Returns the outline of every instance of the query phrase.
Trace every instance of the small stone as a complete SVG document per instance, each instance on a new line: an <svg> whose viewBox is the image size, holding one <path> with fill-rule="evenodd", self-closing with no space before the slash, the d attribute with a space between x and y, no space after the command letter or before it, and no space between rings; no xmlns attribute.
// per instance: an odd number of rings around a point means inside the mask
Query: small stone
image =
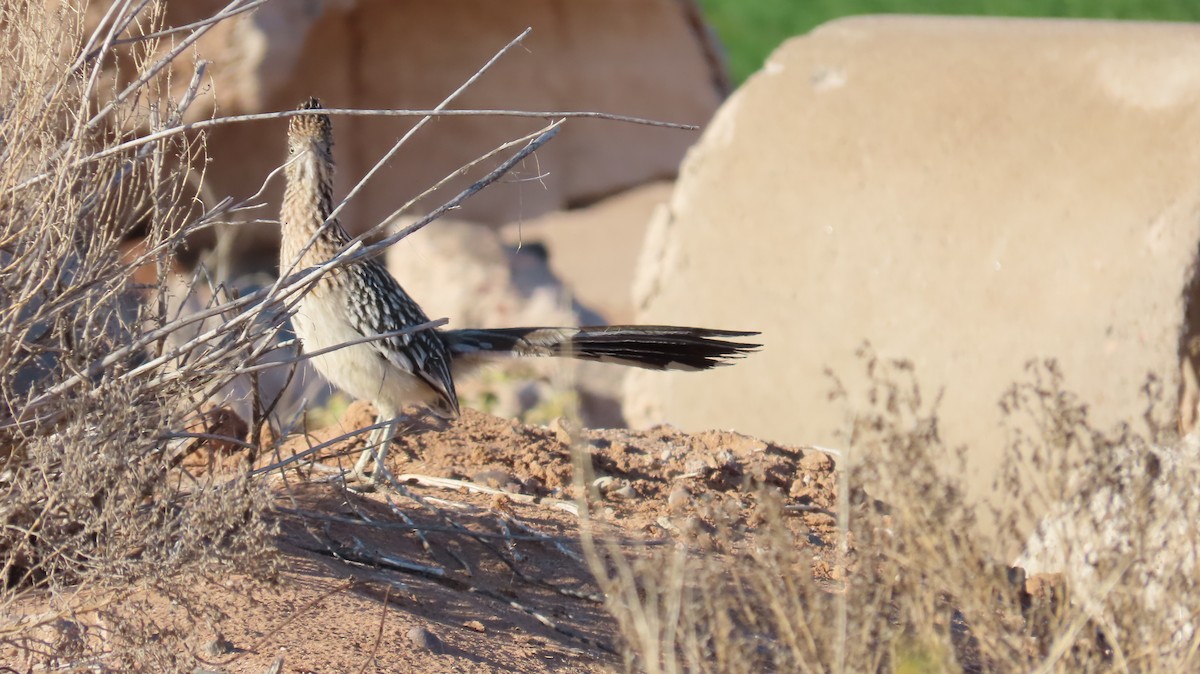
<svg viewBox="0 0 1200 674"><path fill-rule="evenodd" d="M204 645L205 650L208 655L212 657L217 657L235 652L236 648L234 644L227 639L222 633L217 633L213 640Z"/></svg>
<svg viewBox="0 0 1200 674"><path fill-rule="evenodd" d="M814 450L806 451L800 461L800 467L805 470L814 471L827 471L833 468L834 463L831 457L824 453Z"/></svg>
<svg viewBox="0 0 1200 674"><path fill-rule="evenodd" d="M464 623L463 626L476 632L482 633L485 632L485 627L480 621L476 620L472 620Z"/></svg>
<svg viewBox="0 0 1200 674"><path fill-rule="evenodd" d="M736 467L738 463L736 455L728 449L724 449L717 453L714 458L716 462L713 466L714 468Z"/></svg>
<svg viewBox="0 0 1200 674"><path fill-rule="evenodd" d="M612 498L625 500L636 499L639 495L632 486L628 484L625 484L613 490L608 495Z"/></svg>
<svg viewBox="0 0 1200 674"><path fill-rule="evenodd" d="M613 490L620 486L616 479L610 476L602 476L595 479L592 484L593 487L602 494L606 495Z"/></svg>
<svg viewBox="0 0 1200 674"><path fill-rule="evenodd" d="M718 548L717 542L713 535L705 531L698 531L692 539L692 544L701 550L708 552L716 551Z"/></svg>
<svg viewBox="0 0 1200 674"><path fill-rule="evenodd" d="M491 469L478 472L472 476L472 481L479 484L495 488L504 488L515 481L513 477L504 471L496 469Z"/></svg>
<svg viewBox="0 0 1200 674"><path fill-rule="evenodd" d="M284 657L280 654L262 674L280 674L283 668L284 662Z"/></svg>
<svg viewBox="0 0 1200 674"><path fill-rule="evenodd" d="M690 499L690 493L684 488L680 486L673 489L668 496L667 503L669 509L673 512L677 512L683 509L688 503Z"/></svg>
<svg viewBox="0 0 1200 674"><path fill-rule="evenodd" d="M410 641L418 648L440 654L442 651L442 644L439 638L426 628L422 626L414 626L409 630L407 635Z"/></svg>
<svg viewBox="0 0 1200 674"><path fill-rule="evenodd" d="M693 537L702 531L703 528L698 519L694 517L689 517L682 522L682 526L677 527L685 537Z"/></svg>
<svg viewBox="0 0 1200 674"><path fill-rule="evenodd" d="M63 618L59 618L51 625L55 635L53 646L57 655L75 658L83 655L85 644L85 635L86 629L81 623Z"/></svg>
<svg viewBox="0 0 1200 674"><path fill-rule="evenodd" d="M788 494L790 498L796 498L810 494L810 489L811 477L807 475L802 475L791 482Z"/></svg>
<svg viewBox="0 0 1200 674"><path fill-rule="evenodd" d="M512 506L511 498L505 494L501 493L496 493L492 495L490 503L492 509L507 514L514 514Z"/></svg>
<svg viewBox="0 0 1200 674"><path fill-rule="evenodd" d="M551 427L555 434L557 439L563 444L569 446L573 445L580 436L581 429L578 424L566 418L559 416L551 423Z"/></svg>

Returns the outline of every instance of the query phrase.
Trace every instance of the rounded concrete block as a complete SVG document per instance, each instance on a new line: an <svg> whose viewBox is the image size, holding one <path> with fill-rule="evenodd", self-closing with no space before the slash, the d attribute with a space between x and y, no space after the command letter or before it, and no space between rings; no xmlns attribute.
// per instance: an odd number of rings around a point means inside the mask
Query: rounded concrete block
<svg viewBox="0 0 1200 674"><path fill-rule="evenodd" d="M764 350L733 367L703 376L633 372L627 380L626 417L633 423L671 422L685 428L732 428L785 442L843 446L847 424L845 405L830 400L829 367L853 393L864 388L864 365L854 352L867 341L880 356L912 359L925 392L943 391L939 425L947 446L968 445L971 469L986 476L997 467L1005 440L998 400L1033 358L1058 358L1069 387L1088 403L1096 426L1140 418L1146 402L1138 393L1149 372L1164 379L1170 416L1187 392L1180 360L1188 335L1200 225L1200 25L892 17L864 17L833 22L781 46L763 68L726 102L687 157L670 204L651 225L636 281L635 304L641 321L763 331Z"/></svg>

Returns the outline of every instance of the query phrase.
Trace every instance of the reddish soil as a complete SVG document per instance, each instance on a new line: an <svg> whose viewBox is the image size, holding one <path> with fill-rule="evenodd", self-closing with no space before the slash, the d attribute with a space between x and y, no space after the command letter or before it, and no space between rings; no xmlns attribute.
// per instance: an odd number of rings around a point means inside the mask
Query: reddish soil
<svg viewBox="0 0 1200 674"><path fill-rule="evenodd" d="M278 544L285 570L275 584L249 583L237 578L197 580L196 591L208 594L220 611L200 622L209 626L189 639L208 670L224 672L609 672L623 669L616 623L607 613L584 557L573 495L572 445L590 456L597 496L591 516L598 537L620 541L631 556L650 546L677 544L679 531L712 531L705 514L717 502L751 528L757 523L759 484L779 491L796 516L785 519L799 545L811 547L818 575L831 557L835 480L832 460L813 450L789 448L730 432L682 433L667 426L640 432L526 426L471 411L447 428L411 427L393 444L387 464L403 488L360 493L333 479L334 466L352 464L363 444L360 437L305 455L307 448L372 422L370 409L355 403L338 426L284 443L284 454L302 456L285 475L272 475L280 521ZM217 470L245 461L227 448L214 448L209 455L192 457L188 462ZM437 484L429 478L449 478L461 482ZM259 466L281 458L261 457ZM269 670L282 657L282 668Z"/></svg>

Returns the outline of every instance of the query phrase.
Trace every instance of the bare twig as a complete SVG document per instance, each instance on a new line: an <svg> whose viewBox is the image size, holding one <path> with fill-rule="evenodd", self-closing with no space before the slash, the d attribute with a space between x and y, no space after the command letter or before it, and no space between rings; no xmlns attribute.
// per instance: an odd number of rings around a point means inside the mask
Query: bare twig
<svg viewBox="0 0 1200 674"><path fill-rule="evenodd" d="M435 117L426 114L394 144L366 173L331 212L327 219L332 220L338 216L349 202L361 191L366 184L399 150L410 139ZM523 32L502 48L464 82L434 108L434 112L440 112L486 73L497 62L532 32L532 28L526 28Z"/></svg>
<svg viewBox="0 0 1200 674"><path fill-rule="evenodd" d="M38 417L27 415L99 374L115 364L121 362L162 338L189 325L267 300L277 302L306 288L323 274L367 258L381 255L387 247L430 223L447 212L458 207L469 198L497 180L556 135L561 125L561 121L552 125L543 133L487 175L466 188L453 198L400 232L370 246L352 247L322 265L302 270L284 279L278 287L265 288L169 323L161 327L144 333L127 345L119 348L98 361L82 373L68 377L32 399L23 408L21 417L11 419L0 425L0 430L33 423L46 423L58 417L54 412ZM227 334L229 326L239 326L257 316L258 312L246 312L236 316L227 323L212 329L194 339L207 342L220 334Z"/></svg>
<svg viewBox="0 0 1200 674"><path fill-rule="evenodd" d="M690 131L699 129L696 125L663 121L639 117L594 111L527 111L496 109L434 109L418 110L333 108L319 111L326 114L354 116L439 117L482 116L493 117L511 117L537 119L594 119L662 128ZM141 136L79 159L71 167L97 161L163 139L229 124L279 119L315 113L311 111L290 110L277 112L237 115L185 123ZM40 174L31 177L9 189L14 192L32 187L49 178L50 174Z"/></svg>
<svg viewBox="0 0 1200 674"><path fill-rule="evenodd" d="M257 652L283 631L286 627L298 618L309 613L313 609L332 596L348 591L356 585L357 581L352 578L342 582L301 606L285 619L276 625L268 629L266 633L245 650L225 660L213 662L208 662L193 654L196 659L206 665L226 666L235 662L249 654Z"/></svg>
<svg viewBox="0 0 1200 674"><path fill-rule="evenodd" d="M462 480L415 474L403 474L395 477L396 482L402 484L409 483L454 490L464 489L474 492L497 495L502 495L519 503L546 505L573 515L578 516L579 512L578 504L568 501L509 492L479 484Z"/></svg>
<svg viewBox="0 0 1200 674"><path fill-rule="evenodd" d="M387 613L391 590L390 584L385 587L385 594L381 605L379 622L375 639L370 653L358 670L358 674L364 674L371 663L375 660L382 640Z"/></svg>

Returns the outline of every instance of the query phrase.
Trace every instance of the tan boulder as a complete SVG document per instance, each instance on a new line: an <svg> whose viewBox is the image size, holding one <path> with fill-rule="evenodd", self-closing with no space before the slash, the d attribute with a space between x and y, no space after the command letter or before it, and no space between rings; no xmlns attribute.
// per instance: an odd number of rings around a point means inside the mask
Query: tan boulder
<svg viewBox="0 0 1200 674"><path fill-rule="evenodd" d="M640 266L636 300L639 320L762 330L764 351L707 377L634 373L627 381L626 418L637 424L671 421L687 429L732 428L786 441L845 446L845 408L828 399L830 368L852 392L864 390L863 365L854 352L867 340L881 356L911 358L928 397L943 389L939 427L948 446L968 444L970 469L982 486L991 480L1005 442L998 400L1032 358L1058 358L1068 387L1080 393L1098 427L1140 419L1146 402L1138 393L1149 372L1164 382L1168 416L1176 414L1183 382L1179 358L1192 327L1196 256L1200 240L1200 26L1177 24L888 17L864 17L833 22L787 43L723 106L685 162L670 207L653 223Z"/></svg>
<svg viewBox="0 0 1200 674"><path fill-rule="evenodd" d="M1188 647L1195 634L1198 577L1194 571L1200 556L1200 542L1195 534L1195 524L1200 515L1200 436L1192 434L1169 446L1149 446L1141 443L1112 447L1102 464L1083 467L1069 475L1066 491L1075 497L1058 504L1040 520L1014 564L1030 575L1063 573L1070 589L1071 602L1113 626L1123 623L1112 614L1113 607L1137 611L1150 619L1123 622L1136 633L1128 636L1166 652ZM1105 586L1113 580L1114 569L1121 569L1122 582L1115 587Z"/></svg>
<svg viewBox="0 0 1200 674"><path fill-rule="evenodd" d="M631 289L651 215L669 199L673 185L665 181L658 181L633 188L583 208L553 212L534 219L510 223L502 229L503 240L511 246L541 244L547 250L550 268L561 278L580 303L597 312L609 323L625 323L632 319Z"/></svg>
<svg viewBox="0 0 1200 674"><path fill-rule="evenodd" d="M487 226L443 217L388 248L386 260L390 272L431 318L449 317L451 328L468 327L491 328L524 325L577 325L579 319L568 294L541 259L528 253L517 253L505 246L497 232ZM398 229L411 224L412 219L402 219L394 225Z"/></svg>

